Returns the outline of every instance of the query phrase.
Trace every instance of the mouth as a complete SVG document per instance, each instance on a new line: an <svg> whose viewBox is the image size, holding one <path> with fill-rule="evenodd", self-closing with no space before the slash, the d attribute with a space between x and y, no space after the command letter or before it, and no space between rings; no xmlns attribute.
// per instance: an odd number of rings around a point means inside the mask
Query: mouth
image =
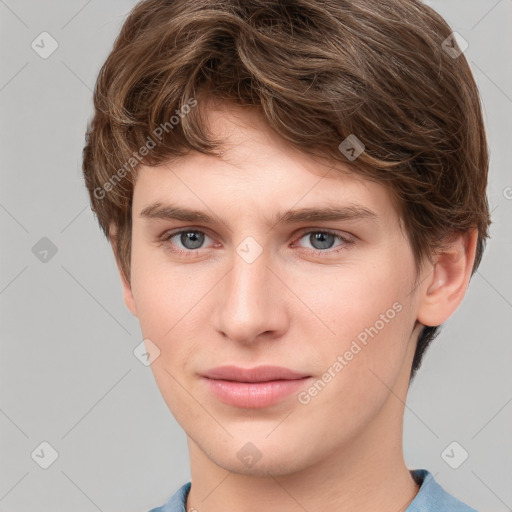
<svg viewBox="0 0 512 512"><path fill-rule="evenodd" d="M297 372L287 368L275 366L261 366L250 369L246 369L234 366L224 366L211 369L201 375L209 390L215 397L224 403L237 407L246 408L261 408L276 404L300 389L312 377L304 373Z"/></svg>

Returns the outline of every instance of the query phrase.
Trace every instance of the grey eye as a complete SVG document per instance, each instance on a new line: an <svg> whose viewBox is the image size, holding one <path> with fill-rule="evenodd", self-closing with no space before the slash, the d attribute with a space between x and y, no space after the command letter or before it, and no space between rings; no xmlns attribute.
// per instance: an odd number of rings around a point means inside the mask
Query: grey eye
<svg viewBox="0 0 512 512"><path fill-rule="evenodd" d="M183 247L190 250L200 248L203 243L205 238L205 234L199 231L184 231L178 234L180 235L179 239Z"/></svg>
<svg viewBox="0 0 512 512"><path fill-rule="evenodd" d="M336 238L340 238L338 236L325 232L313 232L308 235L310 243L312 244L313 248L318 250L325 249L330 249L333 245Z"/></svg>

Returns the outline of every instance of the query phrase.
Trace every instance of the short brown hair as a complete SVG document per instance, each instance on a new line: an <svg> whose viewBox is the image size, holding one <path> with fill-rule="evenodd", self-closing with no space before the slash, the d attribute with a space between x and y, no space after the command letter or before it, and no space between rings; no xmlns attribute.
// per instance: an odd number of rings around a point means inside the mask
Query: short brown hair
<svg viewBox="0 0 512 512"><path fill-rule="evenodd" d="M478 238L473 273L480 263L490 222L487 194L488 153L478 91L464 54L455 53L451 28L435 11L416 0L288 0L146 0L137 4L129 15L97 79L94 95L95 114L88 128L83 155L83 170L93 209L104 232L111 239L115 229L114 250L126 280L130 280L131 206L138 162L153 166L192 150L214 154L221 144L206 130L200 97L211 97L258 109L272 128L291 144L306 152L350 164L352 171L388 187L396 199L417 264L433 254L447 234L477 228ZM425 326L418 341L411 372L412 379L430 342L437 334L439 326ZM350 135L355 135L365 146L364 152L350 163L337 146Z"/></svg>

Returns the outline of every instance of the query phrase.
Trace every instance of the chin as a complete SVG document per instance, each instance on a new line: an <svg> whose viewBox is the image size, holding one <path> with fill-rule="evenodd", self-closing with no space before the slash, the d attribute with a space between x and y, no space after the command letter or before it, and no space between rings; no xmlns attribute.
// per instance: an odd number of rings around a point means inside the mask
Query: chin
<svg viewBox="0 0 512 512"><path fill-rule="evenodd" d="M228 460L224 457L219 460L212 460L215 464L232 473L240 475L264 478L267 477L279 477L288 476L300 471L306 467L306 465L303 466L294 458L274 456L269 460L263 456L253 467L245 467L236 457Z"/></svg>
<svg viewBox="0 0 512 512"><path fill-rule="evenodd" d="M284 476L298 472L315 463L312 459L308 465L309 454L304 451L304 442L291 443L289 436L286 442L286 435L284 438L276 436L275 440L265 439L268 431L262 436L253 437L254 441L249 441L251 436L236 437L227 439L222 444L208 445L208 441L200 447L201 449L213 463L227 471L237 474L257 477ZM316 451L314 446L309 446L308 450Z"/></svg>

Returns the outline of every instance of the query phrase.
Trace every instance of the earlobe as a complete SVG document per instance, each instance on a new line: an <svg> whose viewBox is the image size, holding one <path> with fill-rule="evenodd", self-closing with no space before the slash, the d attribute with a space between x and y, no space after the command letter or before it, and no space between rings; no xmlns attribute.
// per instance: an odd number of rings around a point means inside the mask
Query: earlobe
<svg viewBox="0 0 512 512"><path fill-rule="evenodd" d="M455 311L462 301L469 283L474 262L478 233L476 228L466 232L455 235L435 254L433 265L425 273L426 277L420 291L420 300L418 310L418 321L424 326L438 326L445 322Z"/></svg>

